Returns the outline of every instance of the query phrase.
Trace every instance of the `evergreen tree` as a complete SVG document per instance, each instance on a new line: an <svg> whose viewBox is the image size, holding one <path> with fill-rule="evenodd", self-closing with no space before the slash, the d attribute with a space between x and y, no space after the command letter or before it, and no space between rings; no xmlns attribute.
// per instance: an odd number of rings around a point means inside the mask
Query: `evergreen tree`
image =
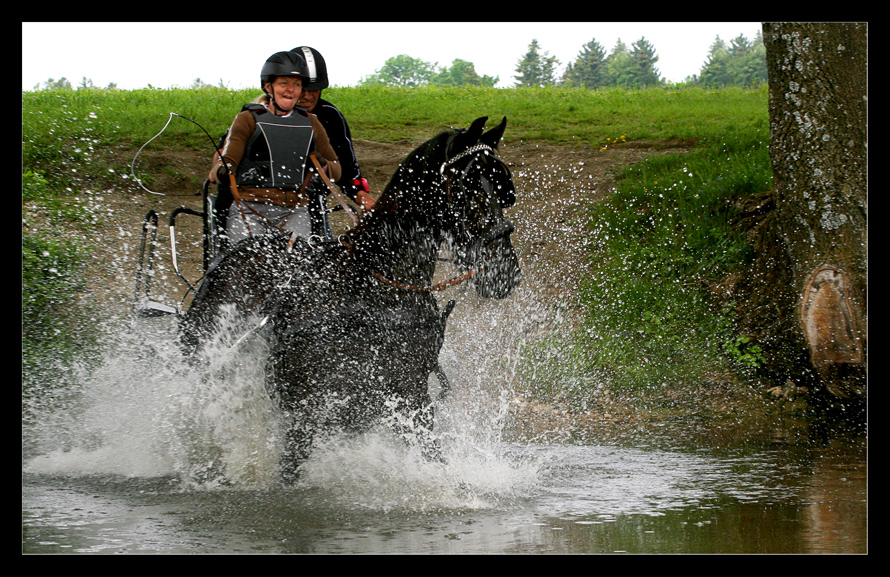
<svg viewBox="0 0 890 577"><path fill-rule="evenodd" d="M540 47L537 40L533 39L526 54L517 64L515 71L519 74L514 77L519 87L535 87L551 85L555 85L555 68L559 64L555 57L549 56L549 52L539 53Z"/></svg>
<svg viewBox="0 0 890 577"><path fill-rule="evenodd" d="M759 31L752 44L742 35L730 41L729 47L718 36L711 46L707 59L696 82L703 86L716 88L733 85L746 86L751 86L767 82L766 59L766 52L763 44L762 35Z"/></svg>
<svg viewBox="0 0 890 577"><path fill-rule="evenodd" d="M632 57L626 46L619 38L609 55L605 59L603 67L603 85L628 87L633 84L635 76L634 71L635 65Z"/></svg>
<svg viewBox="0 0 890 577"><path fill-rule="evenodd" d="M700 73L698 83L704 86L711 87L717 87L726 81L728 65L730 58L729 50L724 42L718 35L710 47L706 62Z"/></svg>
<svg viewBox="0 0 890 577"><path fill-rule="evenodd" d="M603 85L604 67L606 52L603 46L594 39L583 45L582 49L574 62L568 64L562 78L562 83L567 86L574 86L590 88L595 88Z"/></svg>
<svg viewBox="0 0 890 577"><path fill-rule="evenodd" d="M729 54L731 58L738 58L746 56L753 48L751 44L744 35L739 35L738 37L730 41Z"/></svg>
<svg viewBox="0 0 890 577"><path fill-rule="evenodd" d="M736 66L736 83L745 86L752 86L768 82L768 78L766 62L766 50L763 43L762 33L758 31L753 42L748 50L737 59Z"/></svg>
<svg viewBox="0 0 890 577"><path fill-rule="evenodd" d="M632 50L630 54L634 64L634 74L635 72L634 84L641 87L646 86L653 86L660 83L660 73L654 65L658 60L654 46L643 37L632 44Z"/></svg>

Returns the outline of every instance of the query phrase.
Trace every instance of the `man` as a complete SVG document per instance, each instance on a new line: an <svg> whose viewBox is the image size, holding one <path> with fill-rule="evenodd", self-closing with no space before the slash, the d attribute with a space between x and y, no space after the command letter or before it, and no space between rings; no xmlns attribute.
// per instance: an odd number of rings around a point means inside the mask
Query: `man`
<svg viewBox="0 0 890 577"><path fill-rule="evenodd" d="M372 208L375 202L369 194L369 188L366 180L362 176L353 148L350 130L342 113L330 102L321 98L322 89L329 87L326 63L322 56L316 49L305 46L298 46L290 51L300 54L305 60L310 73L309 81L303 88L300 98L299 104L309 112L315 114L325 129L342 167L342 174L336 183L345 194L366 210Z"/></svg>

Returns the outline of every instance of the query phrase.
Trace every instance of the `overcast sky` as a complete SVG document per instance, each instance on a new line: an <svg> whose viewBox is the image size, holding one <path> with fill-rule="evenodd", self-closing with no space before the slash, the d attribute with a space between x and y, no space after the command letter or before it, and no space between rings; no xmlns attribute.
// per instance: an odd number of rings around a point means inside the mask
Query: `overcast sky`
<svg viewBox="0 0 890 577"><path fill-rule="evenodd" d="M214 86L221 82L234 89L258 86L262 64L272 53L306 44L319 50L326 59L332 85L351 86L380 69L389 58L402 54L447 67L457 58L473 63L478 74L500 78L499 87L514 86L515 68L533 39L537 39L541 50L560 61L558 73L579 54L584 44L595 38L609 53L619 39L628 46L643 37L653 45L659 58L656 65L664 79L677 83L699 72L717 35L726 42L742 34L752 41L761 27L757 22L360 22L353 23L209 22L23 22L22 27L22 90L29 90L51 78L57 80L65 76L75 87L85 76L100 88L114 82L121 89L136 89L151 85L158 88L187 87L197 78Z"/></svg>

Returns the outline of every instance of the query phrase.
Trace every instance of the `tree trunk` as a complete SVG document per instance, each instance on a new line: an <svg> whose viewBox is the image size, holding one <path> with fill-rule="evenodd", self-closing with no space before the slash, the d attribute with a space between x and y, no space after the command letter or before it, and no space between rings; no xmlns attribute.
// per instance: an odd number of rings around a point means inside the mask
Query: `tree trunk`
<svg viewBox="0 0 890 577"><path fill-rule="evenodd" d="M828 392L842 398L861 398L866 395L867 367L867 23L764 23L763 32L769 78L770 152L774 175L776 211L779 233L791 268L790 281L797 297L796 310L786 312L796 317L800 335L810 353L810 361Z"/></svg>

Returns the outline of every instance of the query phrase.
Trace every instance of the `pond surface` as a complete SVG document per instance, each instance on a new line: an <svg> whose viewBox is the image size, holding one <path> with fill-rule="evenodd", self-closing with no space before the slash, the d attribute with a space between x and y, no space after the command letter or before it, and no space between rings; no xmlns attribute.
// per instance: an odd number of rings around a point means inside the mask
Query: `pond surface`
<svg viewBox="0 0 890 577"><path fill-rule="evenodd" d="M867 504L864 441L845 437L818 447L775 446L741 451L671 451L617 447L547 445L491 445L455 464L452 471L438 470L374 439L321 457L308 481L292 488L186 487L177 476L140 477L109 474L25 473L23 485L23 550L27 553L312 553L416 554L643 553L867 553Z"/></svg>
<svg viewBox="0 0 890 577"><path fill-rule="evenodd" d="M527 333L520 323L475 314L473 322L491 325L470 340L457 314L443 353L454 391L438 411L446 464L426 462L416 449L382 428L354 439L333 434L315 451L297 485L284 487L277 481L277 419L262 386L262 343L246 348L237 361L214 359L209 372L181 362L167 325L128 327L108 350L105 361L60 389L50 385L38 404L25 406L22 493L22 549L24 553L225 554L345 554L868 553L867 437L863 431L832 431L816 435L803 423L777 423L774 431L759 429L755 436L708 434L701 423L679 419L655 424L626 439L597 442L520 441L505 433L514 367L509 359L517 346L498 335Z"/></svg>

